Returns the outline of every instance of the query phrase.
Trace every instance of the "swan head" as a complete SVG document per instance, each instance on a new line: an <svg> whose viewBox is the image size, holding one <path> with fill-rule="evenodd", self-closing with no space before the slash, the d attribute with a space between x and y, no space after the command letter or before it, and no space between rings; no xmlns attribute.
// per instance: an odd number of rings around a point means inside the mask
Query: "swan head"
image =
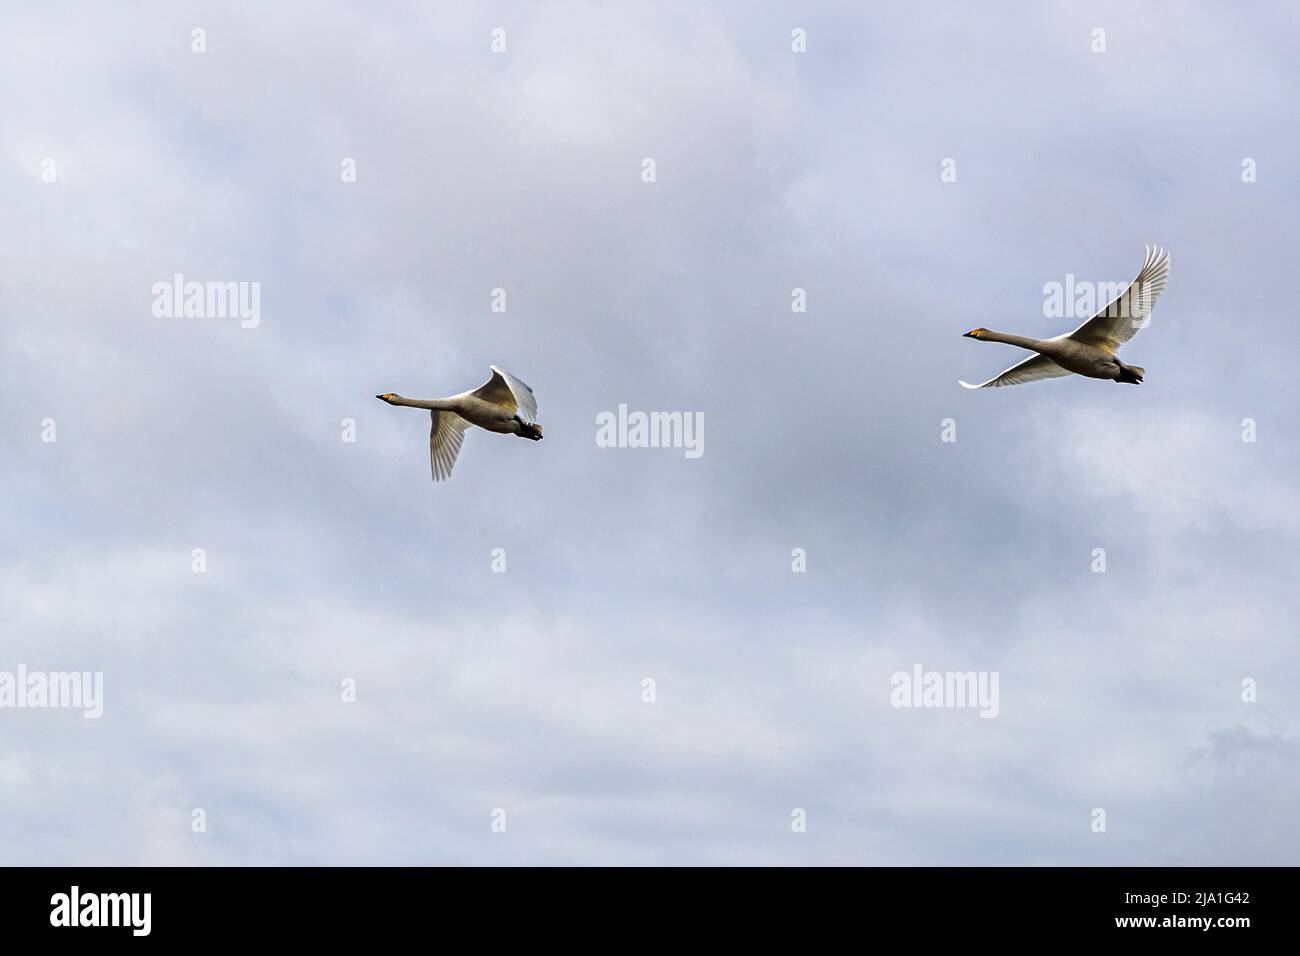
<svg viewBox="0 0 1300 956"><path fill-rule="evenodd" d="M387 402L391 404L392 399L399 397L394 393L384 393L374 396L378 399Z"/></svg>
<svg viewBox="0 0 1300 956"><path fill-rule="evenodd" d="M963 337L969 337L978 339L988 332L987 330L981 327L977 327L963 334Z"/></svg>

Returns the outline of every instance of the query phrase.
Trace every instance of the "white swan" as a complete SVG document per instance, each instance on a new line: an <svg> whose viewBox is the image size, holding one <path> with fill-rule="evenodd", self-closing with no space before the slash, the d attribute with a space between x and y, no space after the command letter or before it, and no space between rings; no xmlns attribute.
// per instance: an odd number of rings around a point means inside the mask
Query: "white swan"
<svg viewBox="0 0 1300 956"><path fill-rule="evenodd" d="M1123 364L1116 356L1117 349L1147 323L1158 297L1165 289L1170 267L1170 256L1163 250L1147 246L1145 261L1137 277L1118 297L1072 332L1044 340L1035 339L977 328L965 333L965 337L1014 345L1039 353L1007 369L996 377L978 385L959 380L960 385L969 389L1008 386L1074 374L1140 385L1144 376L1144 368Z"/></svg>
<svg viewBox="0 0 1300 956"><path fill-rule="evenodd" d="M498 433L513 434L536 441L542 439L542 428L537 422L537 406L532 389L520 380L496 366L490 366L492 377L477 389L441 399L411 400L390 392L375 396L391 405L427 409L431 411L430 454L433 481L441 481L450 476L462 444L465 431L473 425Z"/></svg>

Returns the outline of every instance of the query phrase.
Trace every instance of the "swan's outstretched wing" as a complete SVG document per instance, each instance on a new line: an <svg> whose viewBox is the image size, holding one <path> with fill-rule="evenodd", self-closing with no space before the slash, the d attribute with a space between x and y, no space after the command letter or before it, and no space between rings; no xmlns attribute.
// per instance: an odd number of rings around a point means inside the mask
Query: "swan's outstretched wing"
<svg viewBox="0 0 1300 956"><path fill-rule="evenodd" d="M1071 375L1071 372L1042 355L1036 354L1009 368L994 378L976 386L959 380L960 385L969 389L1009 386Z"/></svg>
<svg viewBox="0 0 1300 956"><path fill-rule="evenodd" d="M537 424L537 405L532 389L520 380L496 366L490 366L492 376L487 383L471 393L479 398L502 406L516 413L521 420L528 424Z"/></svg>
<svg viewBox="0 0 1300 956"><path fill-rule="evenodd" d="M431 410L430 450L432 477L434 481L441 481L450 476L461 447L465 431L472 424L453 412L436 410Z"/></svg>
<svg viewBox="0 0 1300 956"><path fill-rule="evenodd" d="M1165 288L1170 268L1170 257L1164 250L1148 246L1142 270L1132 283L1114 300L1066 337L1074 340L1099 347L1113 354L1124 343L1131 339L1137 330L1145 325L1150 316L1156 301Z"/></svg>

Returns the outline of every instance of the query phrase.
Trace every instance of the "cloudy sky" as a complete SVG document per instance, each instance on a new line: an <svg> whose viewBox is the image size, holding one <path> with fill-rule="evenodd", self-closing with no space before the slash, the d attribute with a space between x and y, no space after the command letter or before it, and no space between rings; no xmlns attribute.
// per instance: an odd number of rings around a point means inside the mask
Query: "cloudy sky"
<svg viewBox="0 0 1300 956"><path fill-rule="evenodd" d="M0 670L103 672L103 717L68 709L0 709L0 863L31 864L1295 864L1300 768L1296 329L1298 20L1289 4L742 4L656 3L220 4L6 4L1 16L0 227ZM960 389L1011 365L1017 350L961 338L974 325L1045 337L1078 323L1043 315L1046 283L1131 280L1150 241L1172 251L1169 291L1122 357L1147 369L1141 388L1076 378L989 392ZM538 444L471 430L451 481L430 482L425 414L375 402L378 391L428 399L478 386L495 363L536 388L546 439ZM890 675L914 668L997 673L1000 712L892 707ZM597 415L628 408L703 413L705 451L597 447ZM185 279L259 283L260 321L154 315L155 282Z"/></svg>

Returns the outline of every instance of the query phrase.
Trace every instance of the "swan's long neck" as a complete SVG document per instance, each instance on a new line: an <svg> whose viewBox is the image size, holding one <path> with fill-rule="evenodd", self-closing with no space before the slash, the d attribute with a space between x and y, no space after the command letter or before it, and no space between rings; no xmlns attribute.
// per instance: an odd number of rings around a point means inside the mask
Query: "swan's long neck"
<svg viewBox="0 0 1300 956"><path fill-rule="evenodd" d="M415 400L404 398L400 396L393 396L388 402L393 405L432 410L454 410L454 399Z"/></svg>
<svg viewBox="0 0 1300 956"><path fill-rule="evenodd" d="M991 341L1008 344L1037 352L1041 351L1044 344L1042 340L1016 335L985 330L978 338L983 341Z"/></svg>

